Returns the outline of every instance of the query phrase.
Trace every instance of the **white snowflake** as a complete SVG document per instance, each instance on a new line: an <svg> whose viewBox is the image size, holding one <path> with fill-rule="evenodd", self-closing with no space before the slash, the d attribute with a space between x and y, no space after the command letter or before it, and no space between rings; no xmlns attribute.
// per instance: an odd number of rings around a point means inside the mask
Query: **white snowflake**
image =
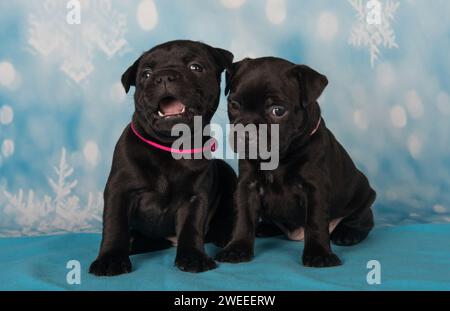
<svg viewBox="0 0 450 311"><path fill-rule="evenodd" d="M4 206L3 214L8 217L9 221L2 223L2 228L0 231L0 236L10 236L52 234L67 232L98 232L101 226L102 218L103 198L101 193L88 193L86 205L81 205L79 197L71 193L77 184L76 180L68 180L73 173L73 169L66 163L66 152L63 148L58 166L54 168L56 175L56 179L49 178L49 184L53 191L53 195L46 195L40 200L35 196L35 192L32 190L25 191L21 189L15 194L8 192L5 185L1 190L0 206Z"/></svg>
<svg viewBox="0 0 450 311"><path fill-rule="evenodd" d="M380 50L381 46L391 49L392 48L398 48L394 31L391 25L395 18L395 14L400 4L398 1L386 0L387 1L378 0L381 4L381 22L378 24L369 24L366 20L368 10L366 5L368 1L364 0L348 0L356 12L357 20L352 28L349 40L349 44L356 47L364 46L369 49L371 66L374 67L376 61L379 57L381 52Z"/></svg>
<svg viewBox="0 0 450 311"><path fill-rule="evenodd" d="M39 3L35 10L28 17L29 32L28 43L32 50L42 56L59 62L61 70L72 79L78 83L91 74L94 69L93 58L98 50L109 58L111 58L127 46L127 42L124 38L127 24L126 15L118 12L112 8L111 0L81 0L81 23L72 25L67 23L66 18L69 11L66 7L66 1L54 0L46 0Z"/></svg>

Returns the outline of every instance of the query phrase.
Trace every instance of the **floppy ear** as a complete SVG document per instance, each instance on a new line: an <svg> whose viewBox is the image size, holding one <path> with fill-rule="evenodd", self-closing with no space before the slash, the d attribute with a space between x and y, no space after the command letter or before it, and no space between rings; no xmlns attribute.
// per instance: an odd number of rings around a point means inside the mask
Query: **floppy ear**
<svg viewBox="0 0 450 311"><path fill-rule="evenodd" d="M225 96L227 96L229 94L231 86L231 81L233 77L233 76L237 71L240 66L241 65L246 62L252 59L248 58L245 58L240 61L233 63L226 69L225 76L226 80L225 92Z"/></svg>
<svg viewBox="0 0 450 311"><path fill-rule="evenodd" d="M297 65L293 68L296 74L299 81L303 107L305 107L312 103L315 103L320 96L327 85L328 81L327 77L321 74L309 67L305 65Z"/></svg>
<svg viewBox="0 0 450 311"><path fill-rule="evenodd" d="M212 53L219 67L220 71L221 72L226 69L230 68L233 62L234 56L230 51L224 49L218 48L212 48Z"/></svg>
<svg viewBox="0 0 450 311"><path fill-rule="evenodd" d="M141 58L139 58L128 68L122 76L121 79L122 84L126 92L127 93L128 93L131 86L135 86L136 84L136 77L139 64Z"/></svg>
<svg viewBox="0 0 450 311"><path fill-rule="evenodd" d="M225 75L225 86L224 95L226 96L229 94L231 86L231 79L235 69L233 68L235 68L237 64L232 64L227 70L226 68Z"/></svg>

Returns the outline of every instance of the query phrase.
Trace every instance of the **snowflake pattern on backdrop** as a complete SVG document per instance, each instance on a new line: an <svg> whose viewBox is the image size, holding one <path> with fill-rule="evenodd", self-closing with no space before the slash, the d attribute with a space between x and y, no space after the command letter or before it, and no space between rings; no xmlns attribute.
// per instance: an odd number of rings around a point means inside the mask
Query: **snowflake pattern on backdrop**
<svg viewBox="0 0 450 311"><path fill-rule="evenodd" d="M66 7L66 1L54 0L46 0L39 3L38 7L28 16L28 43L33 52L37 53L44 57L55 59L60 65L60 69L75 82L80 82L90 75L94 69L93 58L96 51L100 51L110 59L127 46L127 42L124 38L127 24L126 15L119 13L112 8L111 0L81 0L81 23L72 25L67 23L66 18L69 11Z"/></svg>
<svg viewBox="0 0 450 311"><path fill-rule="evenodd" d="M3 135L4 131L2 129L0 132L0 168L3 164L3 162L14 154L15 144L14 140L10 137ZM8 105L4 105L0 107L0 128L12 124L14 117L14 111L12 107Z"/></svg>
<svg viewBox="0 0 450 311"><path fill-rule="evenodd" d="M97 232L101 229L102 218L103 198L101 193L89 193L86 204L82 205L78 196L71 193L77 187L77 180L68 180L74 171L68 164L66 160L66 150L63 148L58 166L54 167L57 179L49 178L49 184L53 191L53 195L46 195L41 199L36 198L35 191L31 190L25 191L21 189L15 194L10 193L5 189L0 189L3 195L4 202L0 202L4 207L4 211L5 215L11 217L15 223L11 224L11 228L20 228L20 230L15 230L4 228L0 231L0 236L19 236L28 235L55 234L67 232Z"/></svg>
<svg viewBox="0 0 450 311"><path fill-rule="evenodd" d="M381 53L380 48L382 47L391 49L394 48L398 48L394 31L391 24L395 18L395 14L400 4L399 2L390 0L383 2L379 0L381 4L381 24L369 24L366 20L368 10L366 4L367 4L367 0L349 0L350 3L355 10L357 17L357 21L352 28L349 40L349 44L356 47L362 46L369 49L371 66L373 68Z"/></svg>

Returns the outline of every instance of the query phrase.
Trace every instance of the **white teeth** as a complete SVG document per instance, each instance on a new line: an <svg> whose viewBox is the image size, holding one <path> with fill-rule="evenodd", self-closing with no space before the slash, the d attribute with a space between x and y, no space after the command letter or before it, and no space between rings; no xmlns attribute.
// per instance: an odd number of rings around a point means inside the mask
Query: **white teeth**
<svg viewBox="0 0 450 311"><path fill-rule="evenodd" d="M168 116L159 110L158 111L158 115L161 117L168 117L172 115L169 114ZM185 112L185 107L183 107L181 111L178 113L181 114Z"/></svg>

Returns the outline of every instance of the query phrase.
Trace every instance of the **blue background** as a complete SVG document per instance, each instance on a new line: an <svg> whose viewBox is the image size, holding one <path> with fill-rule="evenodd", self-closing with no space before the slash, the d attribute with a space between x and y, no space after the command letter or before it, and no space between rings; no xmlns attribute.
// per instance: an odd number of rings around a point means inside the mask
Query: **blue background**
<svg viewBox="0 0 450 311"><path fill-rule="evenodd" d="M359 1L296 0L198 1L193 0L173 1L128 1L88 0L82 1L81 25L66 24L66 0L22 0L0 2L0 236L32 235L65 232L98 232L101 227L101 195L110 167L113 149L120 134L130 119L133 109L132 93L125 95L119 84L121 74L144 51L159 43L180 38L198 40L233 51L237 60L247 57L274 55L311 66L327 76L331 83L319 101L327 124L361 169L365 172L378 193L378 199L374 207L378 226L423 223L450 223L450 99L449 95L450 75L450 20L447 15L450 10L450 2L443 0L380 1L384 5L401 4L387 20L393 32L386 42L381 42L376 59L370 59L370 46L352 44L351 33L361 23L353 5ZM223 124L227 123L224 96L214 121ZM68 164L58 175L53 167ZM49 182L50 177L55 183L53 188ZM229 160L235 168L236 160Z"/></svg>

